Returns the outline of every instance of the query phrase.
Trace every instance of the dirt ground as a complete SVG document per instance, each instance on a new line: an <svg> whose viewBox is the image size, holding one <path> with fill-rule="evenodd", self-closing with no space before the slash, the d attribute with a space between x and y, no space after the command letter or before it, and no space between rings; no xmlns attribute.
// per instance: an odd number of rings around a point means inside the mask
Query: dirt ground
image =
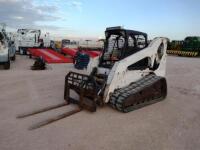
<svg viewBox="0 0 200 150"><path fill-rule="evenodd" d="M70 110L76 106L67 106L51 111L23 119L16 119L17 115L22 113L63 102L64 78L67 72L74 67L69 64L59 64L49 65L47 71L32 71L28 69L34 62L25 56L18 56L16 62L11 64L11 69L7 71L0 69L0 150L101 150L178 150L199 150L200 146L200 58L187 58L168 56L167 66L168 96L166 100L126 114L121 113L107 106L103 108L99 108L95 113L84 111L36 130L31 131L27 130L30 126L45 119L49 118Z"/></svg>

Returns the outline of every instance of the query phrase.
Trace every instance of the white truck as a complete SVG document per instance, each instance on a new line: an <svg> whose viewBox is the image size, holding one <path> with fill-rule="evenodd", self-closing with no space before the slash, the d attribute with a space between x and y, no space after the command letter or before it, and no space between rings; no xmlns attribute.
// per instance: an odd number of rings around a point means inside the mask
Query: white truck
<svg viewBox="0 0 200 150"><path fill-rule="evenodd" d="M17 34L15 38L15 43L17 51L21 54L27 54L27 49L30 48L46 47L50 47L50 40L49 35L48 33L44 35L44 36L41 40L41 30L33 29L18 29L17 32Z"/></svg>
<svg viewBox="0 0 200 150"><path fill-rule="evenodd" d="M10 60L14 60L13 61L15 60L16 47L15 49L14 41L11 41L8 37L5 30L5 24L1 24L0 27L0 65L3 65L4 67L4 69L10 69Z"/></svg>

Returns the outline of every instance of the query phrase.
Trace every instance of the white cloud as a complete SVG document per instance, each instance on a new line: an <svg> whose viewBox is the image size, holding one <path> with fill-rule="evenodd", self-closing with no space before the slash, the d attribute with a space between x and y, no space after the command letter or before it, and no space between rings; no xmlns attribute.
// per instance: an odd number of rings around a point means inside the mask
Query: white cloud
<svg viewBox="0 0 200 150"><path fill-rule="evenodd" d="M0 0L0 23L2 22L7 24L7 29L12 29L12 31L21 28L33 28L40 29L45 32L46 31L52 32L58 35L59 34L67 35L69 32L73 33L76 31L70 31L74 28L68 27L67 28L67 23L68 19L70 16L70 11L79 10L81 13L83 4L78 0L42 0L44 1L38 0ZM63 6L66 6L64 11Z"/></svg>
<svg viewBox="0 0 200 150"><path fill-rule="evenodd" d="M13 19L19 20L23 20L25 18L21 16L13 16Z"/></svg>
<svg viewBox="0 0 200 150"><path fill-rule="evenodd" d="M77 8L79 11L82 11L82 2L78 1L72 1L72 3L71 3L73 7Z"/></svg>
<svg viewBox="0 0 200 150"><path fill-rule="evenodd" d="M0 0L0 2L16 2L20 0L18 0Z"/></svg>
<svg viewBox="0 0 200 150"><path fill-rule="evenodd" d="M0 18L1 22L5 22L8 26L14 27L18 28L17 27L26 25L31 26L36 26L36 22L39 21L54 21L59 19L59 17L55 15L57 8L56 6L44 6L46 5L37 6L33 4L33 0L0 0Z"/></svg>

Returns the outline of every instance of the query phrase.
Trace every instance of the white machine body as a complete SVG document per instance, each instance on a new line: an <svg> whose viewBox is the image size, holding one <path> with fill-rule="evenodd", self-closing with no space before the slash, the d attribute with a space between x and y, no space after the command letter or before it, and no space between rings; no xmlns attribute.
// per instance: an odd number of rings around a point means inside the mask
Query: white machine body
<svg viewBox="0 0 200 150"><path fill-rule="evenodd" d="M104 99L105 103L109 103L109 94L113 93L115 89L122 88L130 84L131 83L136 81L142 78L142 77L151 73L153 73L159 76L165 77L166 69L166 59L167 53L166 55L167 45L167 38L159 37L151 41L151 43L145 48L140 51L125 58L119 61L115 62L114 66L110 69L109 68L97 67L99 66L99 57L90 60L87 70L88 74L91 72L94 67L98 68L98 73L100 74L104 74L108 75L107 83L104 94ZM149 67L144 70L134 70L132 71L128 70L128 66L132 65L133 64L145 58L149 58ZM155 63L156 60L159 64L159 67L155 70L149 69L152 68ZM159 53L158 52L161 44L163 44L164 45ZM160 60L158 54L162 52L162 57Z"/></svg>

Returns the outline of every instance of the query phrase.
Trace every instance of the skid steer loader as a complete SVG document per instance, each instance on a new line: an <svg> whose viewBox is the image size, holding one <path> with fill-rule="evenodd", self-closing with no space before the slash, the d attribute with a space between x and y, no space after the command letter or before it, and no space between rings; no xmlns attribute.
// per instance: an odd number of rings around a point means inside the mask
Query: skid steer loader
<svg viewBox="0 0 200 150"><path fill-rule="evenodd" d="M61 107L71 103L78 104L79 108L66 113L39 123L31 127L30 129L35 129L41 127L50 123L69 116L84 109L94 112L96 111L98 105L103 106L107 103L119 111L126 113L153 103L159 102L165 98L167 94L167 83L165 78L166 66L166 59L167 39L162 37L156 38L148 45L147 33L124 29L121 27L111 27L106 29L105 36L106 37L104 50L100 57L90 59L86 72L82 74L75 72L69 72L65 78L65 86L64 95L65 103L50 107L30 113L18 116L20 118L22 118L49 110ZM74 98L71 91L75 91L79 96L79 98Z"/></svg>
<svg viewBox="0 0 200 150"><path fill-rule="evenodd" d="M165 77L167 38L155 38L148 46L147 39L147 34L141 32L124 29L120 27L113 27L111 28L107 28L105 34L106 37L105 48L101 57L90 61L87 71L90 75L80 74L75 72L71 72L66 76L64 97L67 102L79 104L80 107L92 111L96 111L97 105L103 106L104 104L109 103L114 108L122 112L128 112L159 101L165 98L167 94L167 85ZM79 101L74 99L70 96L70 90L73 90L80 95Z"/></svg>

